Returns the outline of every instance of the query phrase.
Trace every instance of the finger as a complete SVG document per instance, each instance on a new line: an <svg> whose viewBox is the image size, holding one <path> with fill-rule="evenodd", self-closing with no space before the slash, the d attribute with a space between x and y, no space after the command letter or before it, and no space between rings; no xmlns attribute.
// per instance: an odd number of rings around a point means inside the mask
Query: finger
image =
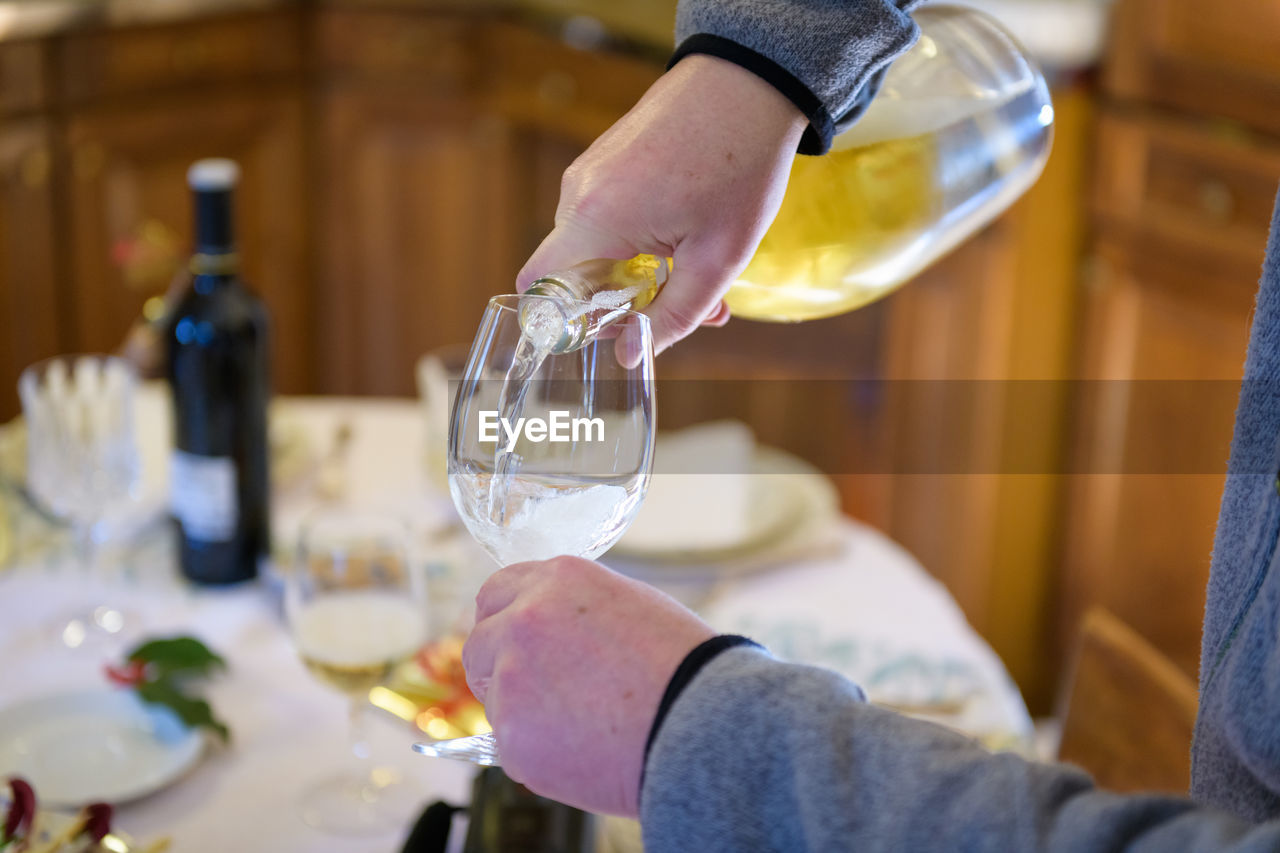
<svg viewBox="0 0 1280 853"><path fill-rule="evenodd" d="M652 350L652 339L651 324L640 321L633 317L628 317L627 321L616 324L621 327L614 348L615 357L621 367L631 371L637 368Z"/></svg>
<svg viewBox="0 0 1280 853"><path fill-rule="evenodd" d="M631 242L610 234L573 223L563 223L556 226L543 240L518 273L516 283L517 292L523 292L538 278L552 272L565 269L587 260L602 258L627 259L640 253Z"/></svg>
<svg viewBox="0 0 1280 853"><path fill-rule="evenodd" d="M717 327L722 327L727 324L730 318L730 310L726 302L722 299L712 313L705 318L701 324L702 326Z"/></svg>
<svg viewBox="0 0 1280 853"><path fill-rule="evenodd" d="M514 563L497 571L487 579L478 592L476 598L476 610L475 619L477 623L499 612L511 603L525 586L529 576L539 564L534 562Z"/></svg>
<svg viewBox="0 0 1280 853"><path fill-rule="evenodd" d="M492 617L478 623L474 626L462 648L461 659L467 683L474 697L483 704L489 689L502 630L501 617Z"/></svg>
<svg viewBox="0 0 1280 853"><path fill-rule="evenodd" d="M717 252L711 252L687 240L678 247L675 254L671 278L644 312L652 319L655 354L659 353L692 332L717 310L724 294L739 271L735 264L725 264Z"/></svg>

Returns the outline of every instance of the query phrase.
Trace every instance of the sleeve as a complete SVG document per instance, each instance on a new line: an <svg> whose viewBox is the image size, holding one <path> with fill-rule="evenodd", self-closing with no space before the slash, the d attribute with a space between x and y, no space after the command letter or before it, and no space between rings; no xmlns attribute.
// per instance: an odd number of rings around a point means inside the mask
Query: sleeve
<svg viewBox="0 0 1280 853"><path fill-rule="evenodd" d="M676 49L668 68L689 54L709 54L736 63L771 83L806 115L810 122L799 146L800 154L821 154L828 150L834 135L854 123L870 102L889 63L913 44L919 31L906 12L921 0L680 0L676 20Z"/></svg>
<svg viewBox="0 0 1280 853"><path fill-rule="evenodd" d="M863 850L1232 851L1280 850L1280 821L1252 825L1182 798L1158 795L1119 795L1098 791L1085 773L1070 766L1033 763L1010 754L991 754L959 734L868 705L858 687L831 671L777 661L757 647L729 647L705 662L672 702L651 738L641 793L641 824L646 851L824 851Z"/></svg>

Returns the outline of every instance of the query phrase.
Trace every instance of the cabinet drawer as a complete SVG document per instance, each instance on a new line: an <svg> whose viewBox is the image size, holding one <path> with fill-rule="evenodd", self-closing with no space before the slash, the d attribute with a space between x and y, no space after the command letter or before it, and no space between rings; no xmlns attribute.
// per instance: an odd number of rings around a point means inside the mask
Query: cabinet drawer
<svg viewBox="0 0 1280 853"><path fill-rule="evenodd" d="M1225 4L1210 0L1121 0L1116 8L1105 80L1106 88L1114 94L1204 115L1222 116L1280 134L1280 51L1276 45L1280 27L1280 4L1272 0L1233 0Z"/></svg>
<svg viewBox="0 0 1280 853"><path fill-rule="evenodd" d="M35 110L45 105L48 91L45 76L45 63L44 44L39 42L16 42L0 45L0 114L9 114Z"/></svg>
<svg viewBox="0 0 1280 853"><path fill-rule="evenodd" d="M1280 143L1261 138L1229 135L1175 120L1103 112L1099 117L1095 213L1104 229L1112 225L1129 231L1142 240L1163 244L1177 251L1195 251L1224 262L1252 268L1254 276L1264 253L1270 221L1280 181Z"/></svg>
<svg viewBox="0 0 1280 853"><path fill-rule="evenodd" d="M477 80L481 57L481 30L478 22L462 17L394 11L363 11L332 9L320 13L317 23L317 43L321 63L331 71L355 76L398 79L416 87L448 88L461 87Z"/></svg>
<svg viewBox="0 0 1280 853"><path fill-rule="evenodd" d="M170 26L154 26L70 35L61 45L59 64L64 93L71 102L119 95L179 88L187 86L291 75L302 68L301 24L298 18L287 12L229 18L209 19Z"/></svg>
<svg viewBox="0 0 1280 853"><path fill-rule="evenodd" d="M507 24L492 27L488 46L492 89L505 113L545 126L553 126L588 143L629 110L664 70L658 62L595 50L580 50L538 30Z"/></svg>

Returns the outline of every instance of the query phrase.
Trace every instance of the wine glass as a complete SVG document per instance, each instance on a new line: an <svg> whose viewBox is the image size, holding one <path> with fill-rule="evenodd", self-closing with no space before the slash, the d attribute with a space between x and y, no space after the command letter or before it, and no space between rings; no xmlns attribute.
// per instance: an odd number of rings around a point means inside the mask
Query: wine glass
<svg viewBox="0 0 1280 853"><path fill-rule="evenodd" d="M449 435L448 466L450 493L467 529L500 565L570 554L594 559L616 543L635 517L648 485L654 445L653 348L648 318L636 312L609 310L606 326L593 326L592 306L557 297L504 295L490 299L454 400ZM499 760L492 733L415 745L418 752L494 766Z"/></svg>
<svg viewBox="0 0 1280 853"><path fill-rule="evenodd" d="M27 436L27 485L32 495L49 513L71 525L79 566L87 573L93 572L101 522L111 504L129 496L137 482L140 466L134 431L134 398L137 381L135 370L123 359L105 355L87 354L54 357L27 367L18 379ZM102 604L56 625L61 641L70 648L102 643L126 628L126 615L111 605Z"/></svg>
<svg viewBox="0 0 1280 853"><path fill-rule="evenodd" d="M368 694L422 646L427 636L425 577L413 551L409 525L391 516L335 508L318 510L304 521L300 532L296 563L286 579L285 612L301 659L313 676L347 696L350 702L350 739L354 765L339 775L320 781L303 796L302 816L310 826L335 834L368 836L405 826L419 803L414 789L401 783L392 769L371 767L363 726Z"/></svg>

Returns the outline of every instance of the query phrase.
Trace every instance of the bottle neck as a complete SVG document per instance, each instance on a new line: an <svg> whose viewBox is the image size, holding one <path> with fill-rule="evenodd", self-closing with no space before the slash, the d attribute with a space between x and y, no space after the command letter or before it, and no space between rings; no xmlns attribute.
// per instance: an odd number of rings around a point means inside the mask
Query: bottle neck
<svg viewBox="0 0 1280 853"><path fill-rule="evenodd" d="M200 293L207 293L234 285L238 281L239 263L238 256L234 251L222 254L214 254L198 253L191 258L189 269L193 276L193 288Z"/></svg>
<svg viewBox="0 0 1280 853"><path fill-rule="evenodd" d="M228 187L219 189L199 189L193 193L196 249L191 259L189 268L194 277L194 286L197 292L208 292L233 284L238 279L239 259L234 240L232 190Z"/></svg>
<svg viewBox="0 0 1280 853"><path fill-rule="evenodd" d="M579 301L589 300L594 290L593 283L577 272L571 269L548 274L534 281L526 292L533 296L546 296Z"/></svg>

